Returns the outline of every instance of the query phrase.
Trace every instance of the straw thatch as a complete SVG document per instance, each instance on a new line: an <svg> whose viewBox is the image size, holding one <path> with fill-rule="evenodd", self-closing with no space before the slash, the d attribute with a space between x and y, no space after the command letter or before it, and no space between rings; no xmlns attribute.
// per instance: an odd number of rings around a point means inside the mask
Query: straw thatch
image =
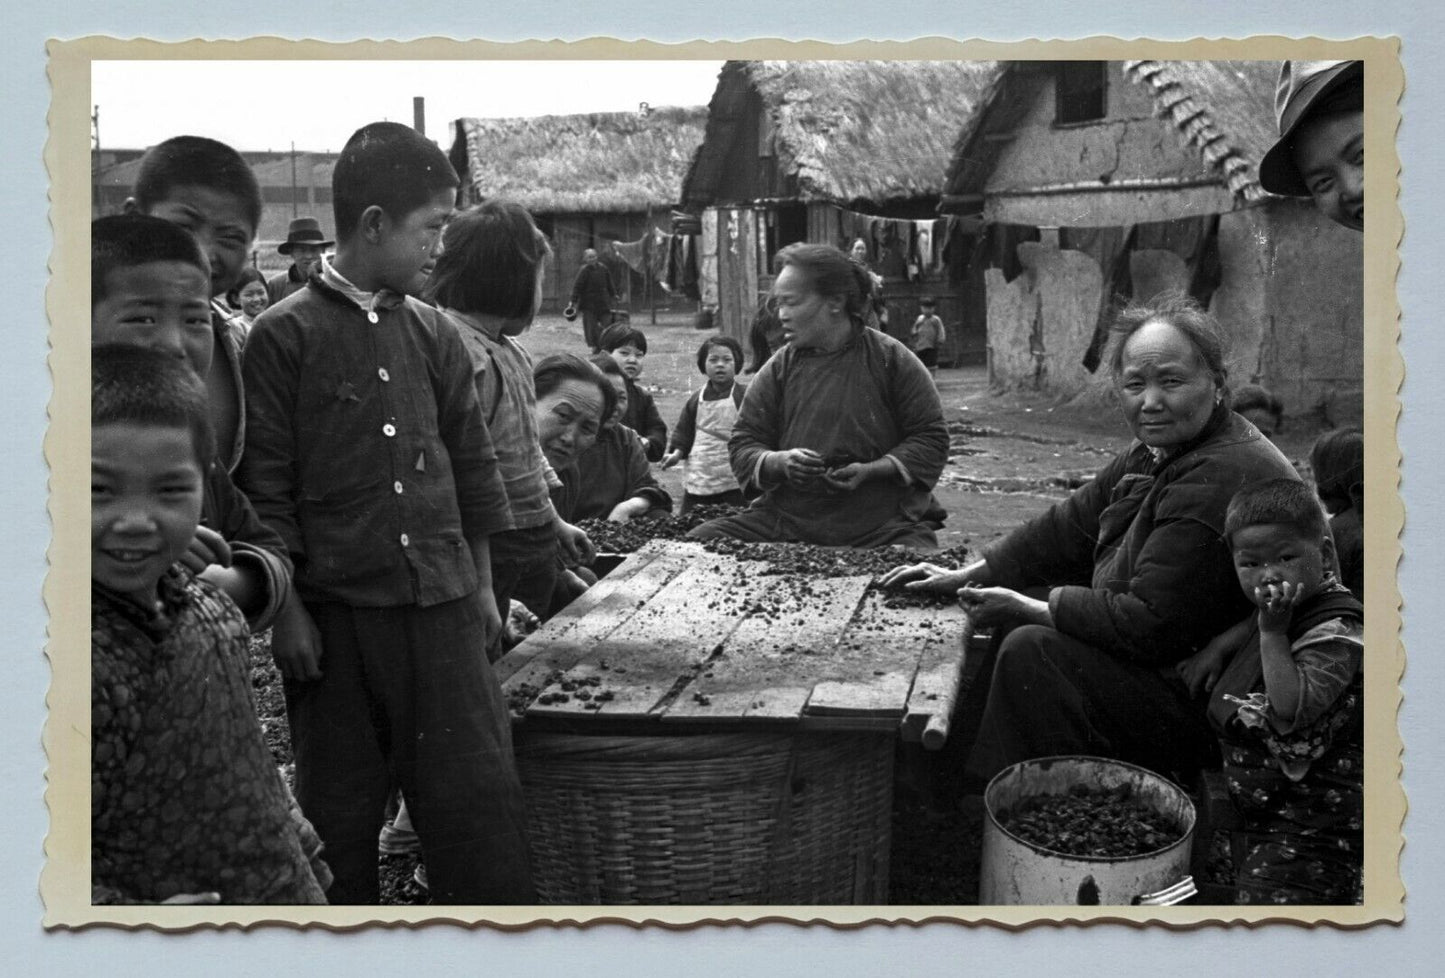
<svg viewBox="0 0 1445 978"><path fill-rule="evenodd" d="M702 139L707 111L701 107L662 107L641 113L606 113L494 119L464 118L457 121L457 133L451 156L472 201L501 197L518 202L535 213L621 213L673 207L679 200L683 178L693 152Z"/></svg>
<svg viewBox="0 0 1445 978"><path fill-rule="evenodd" d="M730 61L724 66L709 109L707 135L684 185L684 202L697 207L717 203L716 194L728 163L728 153L741 128L754 121L748 110L758 104L773 128L773 150L790 199L829 201L845 205L882 204L938 196L955 135L969 120L999 68L993 61Z"/></svg>
<svg viewBox="0 0 1445 978"><path fill-rule="evenodd" d="M1196 149L1207 166L1219 174L1240 204L1256 202L1268 196L1258 183L1257 164L1276 137L1273 94L1280 67L1279 61L1125 61L1124 76L1151 91L1157 115L1172 125L1185 145Z"/></svg>

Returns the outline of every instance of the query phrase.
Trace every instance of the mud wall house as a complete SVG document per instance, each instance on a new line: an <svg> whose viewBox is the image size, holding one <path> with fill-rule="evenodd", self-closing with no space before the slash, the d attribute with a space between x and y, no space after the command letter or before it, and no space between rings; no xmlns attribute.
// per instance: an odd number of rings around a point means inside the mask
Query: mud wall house
<svg viewBox="0 0 1445 978"><path fill-rule="evenodd" d="M670 210L677 205L688 162L703 136L705 108L653 107L644 112L602 113L526 118L465 118L457 120L450 157L462 180L458 203L464 206L493 198L509 199L529 209L551 241L554 253L544 286L544 309L555 310L565 306L585 249L595 248L634 307L641 306L649 296L646 280L623 261L611 243L637 241L653 230L670 233Z"/></svg>
<svg viewBox="0 0 1445 978"><path fill-rule="evenodd" d="M1166 289L1185 289L1210 307L1231 334L1231 380L1264 384L1283 398L1288 414L1316 413L1334 421L1359 419L1362 408L1362 238L1321 217L1308 202L1269 196L1257 183L1257 163L1275 135L1272 99L1279 62L1134 62L1013 62L997 77L982 110L960 134L949 172L943 208L981 221L987 230L986 300L989 374L995 387L1035 389L1067 397L1106 387L1102 358L1107 322L1122 299L1148 299Z"/></svg>
<svg viewBox="0 0 1445 978"><path fill-rule="evenodd" d="M892 333L904 336L918 314L918 297L936 295L939 315L951 326L944 362L965 360L971 349L982 356L982 281L970 289L968 271L974 243L952 219L939 220L938 207L954 140L998 70L993 62L729 61L724 66L708 110L706 133L683 187L683 208L701 217L699 264L703 307L713 311L718 329L745 342L758 302L772 285L772 258L783 246L802 241L847 246L856 233L896 235L896 243L872 250L874 269L882 274Z"/></svg>

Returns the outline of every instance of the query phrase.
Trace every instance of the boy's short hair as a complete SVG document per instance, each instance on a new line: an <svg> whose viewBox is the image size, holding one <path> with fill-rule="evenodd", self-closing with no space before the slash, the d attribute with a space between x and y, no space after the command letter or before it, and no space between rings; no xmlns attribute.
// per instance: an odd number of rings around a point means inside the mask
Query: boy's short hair
<svg viewBox="0 0 1445 978"><path fill-rule="evenodd" d="M919 306L924 309L932 309L936 307L937 303L936 299L931 296L925 296L919 299Z"/></svg>
<svg viewBox="0 0 1445 978"><path fill-rule="evenodd" d="M332 180L333 206L338 242L345 242L351 238L364 211L371 206L381 207L392 219L400 220L424 205L439 191L458 188L460 182L456 172L440 148L409 126L391 122L377 122L361 127L348 139L334 167Z"/></svg>
<svg viewBox="0 0 1445 978"><path fill-rule="evenodd" d="M1227 507L1224 526L1224 538L1232 545L1234 535L1242 529L1253 526L1279 524L1287 526L1312 539L1323 540L1327 533L1326 518L1317 498L1305 483L1299 480L1282 478L1257 482L1240 489L1233 497Z"/></svg>
<svg viewBox="0 0 1445 978"><path fill-rule="evenodd" d="M262 202L259 184L250 166L238 152L226 144L205 137L182 135L167 140L149 149L142 159L133 194L137 207L145 213L167 198L175 187L200 186L216 190L241 200L253 233L260 227Z"/></svg>
<svg viewBox="0 0 1445 978"><path fill-rule="evenodd" d="M710 337L704 340L698 350L696 361L700 372L706 373L706 363L711 347L723 347L729 350L733 356L735 371L741 372L743 364L743 353L741 345L737 340L731 337L718 335Z"/></svg>
<svg viewBox="0 0 1445 978"><path fill-rule="evenodd" d="M108 277L114 270L139 266L155 262L176 262L193 265L210 281L210 264L195 237L178 225L163 219L142 214L120 214L100 218L92 222L91 245L92 264L91 273L92 307L108 297Z"/></svg>
<svg viewBox="0 0 1445 978"><path fill-rule="evenodd" d="M1364 481L1364 442L1362 433L1358 428L1346 427L1327 432L1319 437L1311 449L1310 463L1319 499L1333 511L1338 512L1353 505L1351 489Z"/></svg>
<svg viewBox="0 0 1445 978"><path fill-rule="evenodd" d="M530 213L518 203L493 199L468 209L450 219L442 238L443 250L422 297L430 303L466 313L485 314L511 319L532 315L538 273L552 251L544 234L538 229Z"/></svg>
<svg viewBox="0 0 1445 978"><path fill-rule="evenodd" d="M599 339L599 345L602 350L609 353L623 346L633 346L645 355L647 351L647 340L643 332L627 323L618 323L607 327L602 333Z"/></svg>
<svg viewBox="0 0 1445 978"><path fill-rule="evenodd" d="M113 424L132 424L145 427L185 428L189 431L196 459L204 474L215 454L214 439L209 417L209 406L204 384L184 360L156 350L128 344L108 343L92 347L92 428Z"/></svg>

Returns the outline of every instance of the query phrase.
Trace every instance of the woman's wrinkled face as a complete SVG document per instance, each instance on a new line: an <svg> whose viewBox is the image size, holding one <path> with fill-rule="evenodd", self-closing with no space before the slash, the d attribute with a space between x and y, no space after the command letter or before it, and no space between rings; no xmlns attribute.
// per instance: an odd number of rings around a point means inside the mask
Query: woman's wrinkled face
<svg viewBox="0 0 1445 978"><path fill-rule="evenodd" d="M1353 111L1306 119L1298 128L1291 145L1293 160L1318 209L1333 221L1356 231L1363 231L1364 209L1364 141L1362 112Z"/></svg>
<svg viewBox="0 0 1445 978"><path fill-rule="evenodd" d="M547 461L557 471L567 466L594 444L602 421L603 393L594 383L570 378L564 380L551 392L536 399L535 416L540 444Z"/></svg>
<svg viewBox="0 0 1445 978"><path fill-rule="evenodd" d="M823 347L834 330L846 326L846 318L841 311L842 299L827 299L816 292L809 276L795 265L787 265L777 277L772 290L771 303L779 322L784 340L803 349Z"/></svg>
<svg viewBox="0 0 1445 978"><path fill-rule="evenodd" d="M1167 321L1155 319L1145 324L1128 337L1123 348L1118 388L1122 411L1136 438L1152 448L1169 448L1189 442L1203 430L1221 393L1217 380L1187 336Z"/></svg>
<svg viewBox="0 0 1445 978"><path fill-rule="evenodd" d="M850 251L850 257L855 261L866 263L867 257L867 245L862 239L858 239L853 242Z"/></svg>

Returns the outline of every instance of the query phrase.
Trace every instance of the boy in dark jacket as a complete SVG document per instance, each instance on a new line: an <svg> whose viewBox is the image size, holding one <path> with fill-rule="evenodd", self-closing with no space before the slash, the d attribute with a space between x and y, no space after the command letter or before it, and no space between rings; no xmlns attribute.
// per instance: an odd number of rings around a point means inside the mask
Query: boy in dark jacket
<svg viewBox="0 0 1445 978"><path fill-rule="evenodd" d="M378 902L377 841L390 788L401 787L420 839L434 901L451 904L528 903L534 898L506 704L485 652L501 626L491 587L488 537L506 525L507 501L463 342L445 315L405 294L434 266L458 179L442 151L408 126L376 122L355 132L344 148L332 175L338 244L335 265L324 261L305 289L258 317L247 343L248 429L240 479L262 518L282 535L297 567L297 587L309 614L301 631L278 627L273 642L320 645L320 679L286 686L300 803L324 840L335 878L332 903Z"/></svg>

